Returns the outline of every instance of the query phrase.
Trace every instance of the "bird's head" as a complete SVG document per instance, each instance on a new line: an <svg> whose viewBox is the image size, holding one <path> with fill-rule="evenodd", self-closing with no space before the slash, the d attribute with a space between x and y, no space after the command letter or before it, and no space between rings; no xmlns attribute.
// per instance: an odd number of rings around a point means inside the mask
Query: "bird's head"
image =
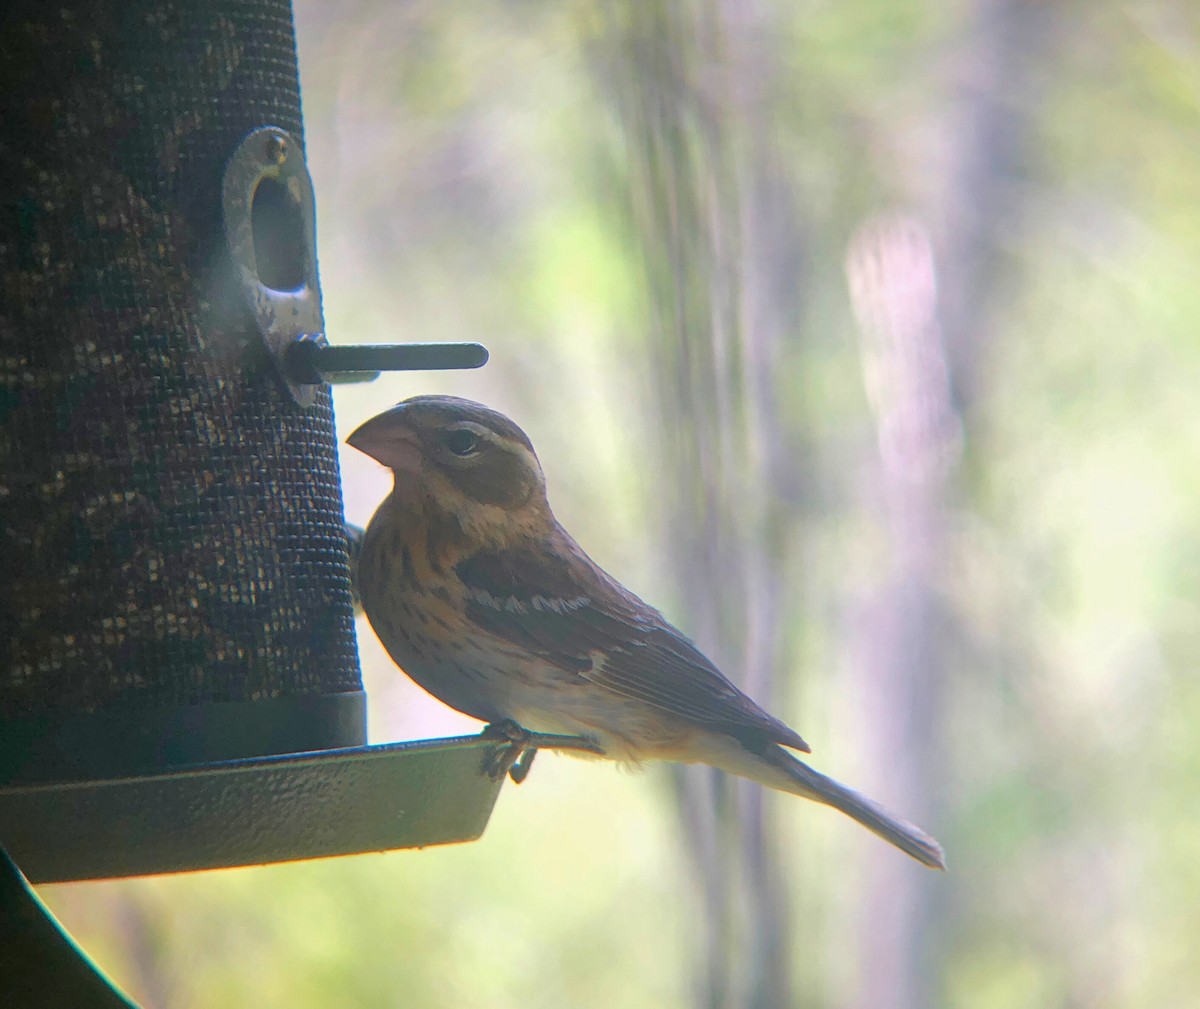
<svg viewBox="0 0 1200 1009"><path fill-rule="evenodd" d="M394 471L398 493L412 490L437 502L444 509L465 517L482 507L498 508L509 514L545 507L545 486L543 472L528 436L507 417L476 402L449 396L420 396L409 399L363 423L348 437L346 442Z"/></svg>

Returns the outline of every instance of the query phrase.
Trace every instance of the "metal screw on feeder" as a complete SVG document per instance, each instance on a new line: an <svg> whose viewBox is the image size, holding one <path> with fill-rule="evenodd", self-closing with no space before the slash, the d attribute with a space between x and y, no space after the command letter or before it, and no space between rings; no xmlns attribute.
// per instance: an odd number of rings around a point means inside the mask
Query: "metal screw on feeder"
<svg viewBox="0 0 1200 1009"><path fill-rule="evenodd" d="M281 135L278 133L269 133L267 137L265 146L267 158L271 161L281 165L287 159L287 151L288 145L286 136Z"/></svg>

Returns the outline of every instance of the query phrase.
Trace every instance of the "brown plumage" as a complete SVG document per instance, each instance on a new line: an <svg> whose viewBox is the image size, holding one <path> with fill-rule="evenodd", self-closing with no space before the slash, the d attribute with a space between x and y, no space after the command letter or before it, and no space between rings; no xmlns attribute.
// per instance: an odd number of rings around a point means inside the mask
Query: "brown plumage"
<svg viewBox="0 0 1200 1009"><path fill-rule="evenodd" d="M347 442L395 471L395 487L368 525L358 563L358 586L366 616L392 658L417 684L456 709L491 724L511 722L531 731L584 736L606 757L629 762L656 759L704 763L838 808L927 866L945 867L938 842L863 796L808 767L787 750L810 751L804 739L741 692L685 636L596 565L556 521L546 499L544 477L529 438L509 419L479 404L451 397L424 396L411 399L359 426Z"/></svg>

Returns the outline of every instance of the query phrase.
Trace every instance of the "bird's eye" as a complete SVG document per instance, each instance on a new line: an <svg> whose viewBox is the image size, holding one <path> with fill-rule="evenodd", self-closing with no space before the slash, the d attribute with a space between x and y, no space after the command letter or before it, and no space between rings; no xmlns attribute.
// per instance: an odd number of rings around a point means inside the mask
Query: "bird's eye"
<svg viewBox="0 0 1200 1009"><path fill-rule="evenodd" d="M444 438L444 443L448 450L455 455L462 457L471 456L478 448L480 437L469 429L457 429L448 432Z"/></svg>

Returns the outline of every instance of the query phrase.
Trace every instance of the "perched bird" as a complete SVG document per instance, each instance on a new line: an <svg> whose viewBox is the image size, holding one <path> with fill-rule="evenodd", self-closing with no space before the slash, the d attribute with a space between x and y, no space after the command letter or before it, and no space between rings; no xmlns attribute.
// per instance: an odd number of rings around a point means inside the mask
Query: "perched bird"
<svg viewBox="0 0 1200 1009"><path fill-rule="evenodd" d="M544 475L528 436L508 418L478 403L446 396L419 396L403 402L361 425L346 442L394 471L394 490L374 514L362 541L357 574L363 610L391 658L420 686L455 709L488 723L493 733L513 741L515 778L528 770L530 732L582 736L582 746L606 758L633 763L656 759L705 764L837 808L928 867L944 868L943 852L936 841L871 800L812 769L789 752L811 749L797 733L762 709L730 681L678 629L596 565L556 520L547 501Z"/></svg>

